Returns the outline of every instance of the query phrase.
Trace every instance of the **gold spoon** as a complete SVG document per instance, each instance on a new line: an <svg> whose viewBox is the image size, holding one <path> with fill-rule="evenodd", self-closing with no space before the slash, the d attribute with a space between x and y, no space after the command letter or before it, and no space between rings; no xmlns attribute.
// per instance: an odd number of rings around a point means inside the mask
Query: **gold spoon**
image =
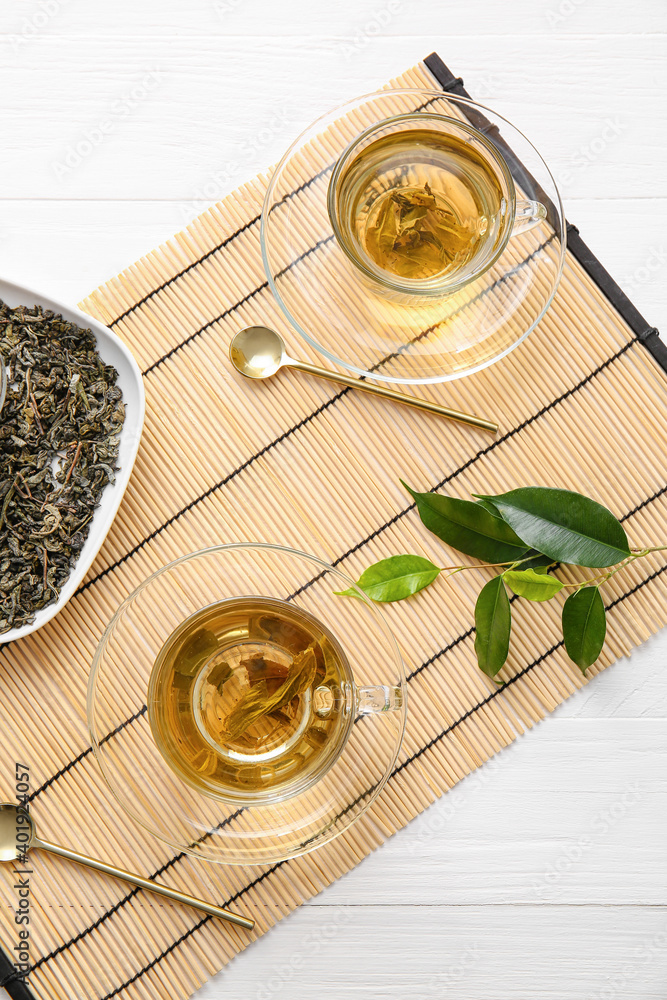
<svg viewBox="0 0 667 1000"><path fill-rule="evenodd" d="M44 850L77 863L107 874L143 889L199 909L212 916L218 917L251 930L254 926L254 921L237 914L151 880L38 838L33 821L26 811L10 803L0 803L0 862L11 862L23 857L24 853L31 848Z"/></svg>
<svg viewBox="0 0 667 1000"><path fill-rule="evenodd" d="M463 423L495 433L499 430L498 425L491 421L442 406L423 399L372 384L364 380L329 370L290 358L286 353L284 342L276 332L266 327L255 326L242 329L231 341L229 353L232 364L242 375L254 379L265 379L275 374L284 366L402 403Z"/></svg>

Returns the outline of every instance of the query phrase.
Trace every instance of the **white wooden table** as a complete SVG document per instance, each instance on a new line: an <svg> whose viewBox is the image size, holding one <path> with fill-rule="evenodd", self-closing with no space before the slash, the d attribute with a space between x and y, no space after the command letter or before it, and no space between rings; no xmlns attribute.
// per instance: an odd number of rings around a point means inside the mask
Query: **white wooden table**
<svg viewBox="0 0 667 1000"><path fill-rule="evenodd" d="M0 27L0 274L73 302L186 223L194 214L279 157L288 142L315 116L347 98L369 91L435 49L477 97L508 116L536 142L560 182L568 216L650 320L667 334L667 149L665 125L667 11L662 0L448 0L341 0L323 5L291 0L3 0ZM661 1000L667 998L667 631L620 663L441 801L343 880L276 927L198 993L199 1000L339 1000L343 997L482 1000L635 998Z"/></svg>

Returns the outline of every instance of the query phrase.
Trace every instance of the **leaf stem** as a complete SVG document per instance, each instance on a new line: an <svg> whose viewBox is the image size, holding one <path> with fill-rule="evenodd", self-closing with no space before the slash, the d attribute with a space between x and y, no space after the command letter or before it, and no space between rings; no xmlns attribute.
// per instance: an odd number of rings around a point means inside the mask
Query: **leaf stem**
<svg viewBox="0 0 667 1000"><path fill-rule="evenodd" d="M450 566L440 567L441 571L451 571L449 575L452 575L463 570L472 569L492 568L503 567L512 567L519 564L514 562L508 561L507 562L491 563L486 563L468 564L457 566Z"/></svg>
<svg viewBox="0 0 667 1000"><path fill-rule="evenodd" d="M619 563L608 572L603 574L599 574L593 578L575 583L562 585L565 588L580 588L589 585L597 584L599 586L607 581L618 572L628 566L637 559L645 556L651 551L661 551L658 549L643 549L634 551L632 555Z"/></svg>
<svg viewBox="0 0 667 1000"><path fill-rule="evenodd" d="M563 584L563 588L577 589L589 585L600 585L608 580L619 571L625 568L637 559L654 552L667 551L667 546L640 548L632 548L630 556L623 560L608 572L599 574L591 578L571 584ZM448 577L465 570L491 568L507 568L514 569L536 557L532 555L528 555L519 560L494 563L479 563L440 567L441 571L446 572ZM553 567L557 562L552 562L546 569Z"/></svg>

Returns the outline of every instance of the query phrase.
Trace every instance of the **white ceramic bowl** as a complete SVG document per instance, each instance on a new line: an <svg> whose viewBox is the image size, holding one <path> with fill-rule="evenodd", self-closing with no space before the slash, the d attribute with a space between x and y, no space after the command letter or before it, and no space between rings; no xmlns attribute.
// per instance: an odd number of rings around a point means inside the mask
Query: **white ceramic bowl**
<svg viewBox="0 0 667 1000"><path fill-rule="evenodd" d="M6 643L27 635L40 628L53 618L65 605L81 583L97 554L111 526L128 483L138 450L144 420L145 400L141 373L129 350L114 333L78 309L65 305L27 288L0 280L0 298L10 306L26 305L30 307L37 305L62 315L67 320L83 328L91 329L96 338L98 352L105 362L114 366L118 372L117 385L121 388L125 407L125 421L121 432L115 482L105 487L99 506L95 512L86 541L76 564L61 591L58 600L38 612L33 623L12 629L0 635L0 643Z"/></svg>

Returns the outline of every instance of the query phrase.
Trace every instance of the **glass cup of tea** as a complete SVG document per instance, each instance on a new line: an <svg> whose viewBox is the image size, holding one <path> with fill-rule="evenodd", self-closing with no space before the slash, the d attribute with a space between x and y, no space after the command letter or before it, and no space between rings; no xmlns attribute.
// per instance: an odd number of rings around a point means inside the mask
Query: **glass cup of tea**
<svg viewBox="0 0 667 1000"><path fill-rule="evenodd" d="M93 747L107 782L134 819L177 848L211 860L247 864L284 859L311 849L344 831L374 800L392 772L405 724L406 690L402 659L380 612L346 576L317 557L276 545L244 543L215 547L186 555L156 572L124 602L112 620L95 656L89 689L88 711ZM352 587L354 598L335 593Z"/></svg>
<svg viewBox="0 0 667 1000"><path fill-rule="evenodd" d="M296 138L270 176L261 214L260 242L267 283L288 325L279 330L296 357L300 346L289 339L292 331L333 364L375 381L416 385L451 381L483 370L515 349L538 325L556 293L566 256L566 224L559 192L549 168L535 146L512 123L489 108L449 92L423 87L384 90L359 96L317 118Z"/></svg>
<svg viewBox="0 0 667 1000"><path fill-rule="evenodd" d="M538 201L518 198L510 170L498 147L473 125L445 115L422 112L397 115L366 128L347 146L333 168L328 189L327 206L334 235L345 254L364 275L395 293L436 297L455 292L482 275L499 259L511 237L526 231L546 219L547 209Z"/></svg>

